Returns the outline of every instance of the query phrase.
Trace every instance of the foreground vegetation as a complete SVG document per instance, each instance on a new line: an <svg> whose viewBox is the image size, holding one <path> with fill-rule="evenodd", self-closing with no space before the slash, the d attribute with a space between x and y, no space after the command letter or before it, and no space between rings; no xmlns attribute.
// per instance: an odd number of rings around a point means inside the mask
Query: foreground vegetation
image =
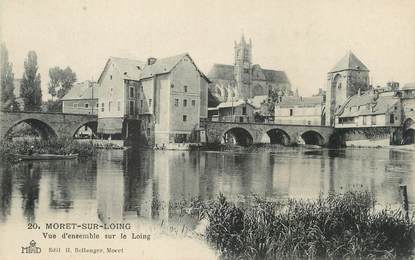
<svg viewBox="0 0 415 260"><path fill-rule="evenodd" d="M96 147L90 142L78 142L72 138L68 137L62 137L60 138L46 140L36 139L11 141L13 140L4 140L0 142L0 159L3 161L8 161L12 162L17 160L19 154L28 155L32 150L32 153L43 154L57 154L61 155L70 154L78 154L81 156L90 156L96 153Z"/></svg>
<svg viewBox="0 0 415 260"><path fill-rule="evenodd" d="M371 193L354 191L343 194L332 194L314 201L290 200L284 203L269 202L258 199L248 205L242 206L237 206L221 195L217 200L205 202L199 201L192 201L191 207L193 214L208 222L205 232L205 237L218 251L223 259L273 259L288 258L292 259L303 258L384 258L410 257L414 255L415 241L415 236L413 219L406 219L403 213L386 209L379 211L374 211L374 201Z"/></svg>

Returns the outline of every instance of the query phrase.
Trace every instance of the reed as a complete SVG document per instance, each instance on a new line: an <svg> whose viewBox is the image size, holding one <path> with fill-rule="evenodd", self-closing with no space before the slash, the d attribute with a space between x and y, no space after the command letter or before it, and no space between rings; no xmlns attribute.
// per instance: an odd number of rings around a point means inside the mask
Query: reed
<svg viewBox="0 0 415 260"><path fill-rule="evenodd" d="M195 214L208 220L205 237L219 252L223 259L270 259L291 258L391 258L410 257L414 255L415 237L413 219L407 220L401 211L384 209L380 211L374 211L374 198L369 192L352 191L341 194L331 194L325 197L321 196L316 201L292 200L283 203L269 202L259 199L248 205L237 206L221 195L215 201L203 202L193 202L192 206Z"/></svg>

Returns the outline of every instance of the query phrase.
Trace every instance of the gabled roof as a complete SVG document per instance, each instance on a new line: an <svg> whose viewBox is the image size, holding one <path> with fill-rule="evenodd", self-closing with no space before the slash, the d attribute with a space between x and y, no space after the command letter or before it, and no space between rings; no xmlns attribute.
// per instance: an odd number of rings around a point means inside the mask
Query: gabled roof
<svg viewBox="0 0 415 260"><path fill-rule="evenodd" d="M189 54L185 53L182 54L165 58L157 59L155 61L152 65L147 65L147 63L142 61L116 57L110 57L98 81L99 83L102 76L107 69L110 63L114 63L116 67L120 72L123 78L123 79L138 80L150 78L156 75L167 73L171 72L176 65L186 56L195 66L200 75L204 78L210 83L210 80L199 70Z"/></svg>
<svg viewBox="0 0 415 260"><path fill-rule="evenodd" d="M217 79L230 80L235 80L234 73L234 67L233 65L219 64L214 64L211 70L209 71L208 76L209 78L213 80Z"/></svg>
<svg viewBox="0 0 415 260"><path fill-rule="evenodd" d="M402 90L410 90L415 89L415 82L409 82L411 83L407 83L403 86Z"/></svg>
<svg viewBox="0 0 415 260"><path fill-rule="evenodd" d="M400 101L398 97L391 96L385 95L381 95L372 92L361 95L358 94L351 97L346 102L337 113L337 117L353 117L363 115L371 115L384 114L395 107Z"/></svg>
<svg viewBox="0 0 415 260"><path fill-rule="evenodd" d="M135 80L139 80L140 79L141 71L145 65L146 63L142 61L125 58L115 57L110 57L107 61L105 66L99 77L98 82L99 83L101 83L102 78L105 73L112 62L116 67L119 71L123 79Z"/></svg>
<svg viewBox="0 0 415 260"><path fill-rule="evenodd" d="M347 70L352 70L369 71L369 69L353 54L350 50L331 70L329 73L337 72Z"/></svg>
<svg viewBox="0 0 415 260"><path fill-rule="evenodd" d="M123 78L126 79L139 80L141 76L141 70L145 67L146 63L142 61L125 58L113 57L109 58L114 62L122 75Z"/></svg>
<svg viewBox="0 0 415 260"><path fill-rule="evenodd" d="M267 80L268 81L278 83L285 83L289 84L290 83L288 78L285 72L283 71L272 70L262 69L263 72Z"/></svg>
<svg viewBox="0 0 415 260"><path fill-rule="evenodd" d="M98 91L97 82L85 81L84 82L78 83L73 86L69 91L61 100L78 100L93 99L97 99L98 97Z"/></svg>

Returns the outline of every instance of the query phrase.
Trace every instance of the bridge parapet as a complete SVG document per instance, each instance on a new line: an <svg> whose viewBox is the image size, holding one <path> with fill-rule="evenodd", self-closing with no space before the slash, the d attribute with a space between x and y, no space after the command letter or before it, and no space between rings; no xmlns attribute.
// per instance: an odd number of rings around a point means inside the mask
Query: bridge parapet
<svg viewBox="0 0 415 260"><path fill-rule="evenodd" d="M328 145L331 136L334 132L334 128L327 126L305 125L272 124L268 123L227 122L219 121L203 121L200 125L206 129L207 141L209 143L215 143L222 142L228 132L234 129L239 129L240 134L245 133L247 137L252 139L252 143L263 143L267 137L273 140L273 134L275 135L274 139L278 139L280 136L285 138L284 144L289 145L297 144L300 138L305 139L306 143L318 144L323 146Z"/></svg>
<svg viewBox="0 0 415 260"><path fill-rule="evenodd" d="M68 114L53 112L40 112L28 111L16 112L0 111L0 140L6 137L7 135L13 127L22 122L26 122L38 130L43 137L48 138L53 136L57 137L64 136L73 136L81 126L89 124L96 124L97 120L97 115Z"/></svg>

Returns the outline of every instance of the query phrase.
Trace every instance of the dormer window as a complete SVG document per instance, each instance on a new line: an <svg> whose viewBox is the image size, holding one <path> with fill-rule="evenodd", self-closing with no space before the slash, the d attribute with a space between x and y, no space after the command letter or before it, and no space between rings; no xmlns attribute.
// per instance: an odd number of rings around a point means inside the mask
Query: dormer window
<svg viewBox="0 0 415 260"><path fill-rule="evenodd" d="M187 92L188 90L188 86L185 85L184 88L184 92Z"/></svg>

